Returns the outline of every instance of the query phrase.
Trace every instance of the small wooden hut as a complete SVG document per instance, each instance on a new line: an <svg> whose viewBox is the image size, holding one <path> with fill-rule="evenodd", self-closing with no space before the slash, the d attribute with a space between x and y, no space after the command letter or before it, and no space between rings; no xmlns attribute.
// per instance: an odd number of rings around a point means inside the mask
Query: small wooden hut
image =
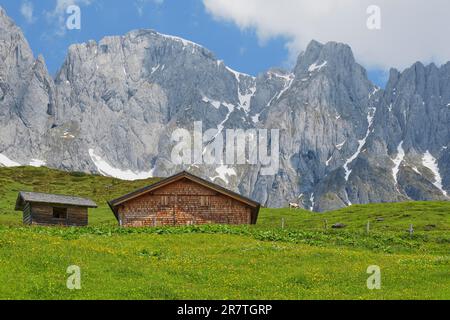
<svg viewBox="0 0 450 320"><path fill-rule="evenodd" d="M50 226L54 225L63 226L88 226L88 209L97 207L96 203L91 200L77 197L61 195L50 194L30 192L20 192L17 199L15 209L17 211L23 211L23 223L29 225L41 225Z"/></svg>

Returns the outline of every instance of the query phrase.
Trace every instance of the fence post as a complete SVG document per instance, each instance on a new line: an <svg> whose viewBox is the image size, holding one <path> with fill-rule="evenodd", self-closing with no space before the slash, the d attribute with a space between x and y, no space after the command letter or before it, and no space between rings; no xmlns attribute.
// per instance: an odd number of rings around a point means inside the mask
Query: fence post
<svg viewBox="0 0 450 320"><path fill-rule="evenodd" d="M370 234L370 221L367 222L366 230L367 234Z"/></svg>
<svg viewBox="0 0 450 320"><path fill-rule="evenodd" d="M324 221L324 226L325 232L328 228L328 222L326 218Z"/></svg>
<svg viewBox="0 0 450 320"><path fill-rule="evenodd" d="M282 229L286 228L285 227L285 219L283 218L282 217L281 224Z"/></svg>
<svg viewBox="0 0 450 320"><path fill-rule="evenodd" d="M410 228L409 231L410 237L412 237L414 233L414 231L413 224L410 224Z"/></svg>

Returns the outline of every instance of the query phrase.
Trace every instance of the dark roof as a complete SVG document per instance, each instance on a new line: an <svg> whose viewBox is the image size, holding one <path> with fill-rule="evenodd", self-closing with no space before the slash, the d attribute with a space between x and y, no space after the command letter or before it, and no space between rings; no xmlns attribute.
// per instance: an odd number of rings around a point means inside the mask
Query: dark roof
<svg viewBox="0 0 450 320"><path fill-rule="evenodd" d="M93 208L97 208L97 204L91 200L83 198L71 196L51 194L40 193L30 192L20 192L17 199L16 204L15 210L23 210L24 205L29 202L34 203L43 203L63 205L83 207Z"/></svg>
<svg viewBox="0 0 450 320"><path fill-rule="evenodd" d="M188 172L184 171L173 176L169 177L149 186L142 188L118 198L110 201L108 203L110 207L117 219L118 219L117 206L142 195L160 188L174 182L185 178L202 185L217 192L233 198L238 201L246 204L249 206L253 207L252 214L252 223L255 224L257 220L258 215L261 205L257 202L220 186L209 181L203 179Z"/></svg>

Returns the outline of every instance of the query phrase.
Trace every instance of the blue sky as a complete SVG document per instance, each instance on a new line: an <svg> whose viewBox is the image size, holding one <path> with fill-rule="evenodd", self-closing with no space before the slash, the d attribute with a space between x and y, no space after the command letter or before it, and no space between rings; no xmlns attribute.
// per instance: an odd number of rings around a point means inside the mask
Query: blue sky
<svg viewBox="0 0 450 320"><path fill-rule="evenodd" d="M73 43L85 42L90 39L99 40L105 36L112 35L122 35L133 29L144 28L154 29L159 32L182 37L200 44L214 52L217 58L224 60L226 64L235 69L249 74L256 75L272 67L282 67L288 69L292 67L292 54L288 49L288 38L281 36L274 36L262 42L253 28L240 28L234 23L221 19L215 19L206 9L202 0L78 0L0 0L0 4L21 28L24 32L35 55L43 54L51 74L55 74L63 62L69 45ZM70 30L64 29L64 23L68 15L64 12L56 10L58 1L63 4L76 3L81 7L81 30ZM386 72L382 69L376 68L368 71L370 78L379 85L383 86L386 79Z"/></svg>

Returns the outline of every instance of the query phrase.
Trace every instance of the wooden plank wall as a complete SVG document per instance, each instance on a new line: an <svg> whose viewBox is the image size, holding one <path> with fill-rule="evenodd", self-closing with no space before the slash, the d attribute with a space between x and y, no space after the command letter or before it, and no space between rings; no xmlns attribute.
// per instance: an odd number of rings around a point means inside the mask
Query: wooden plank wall
<svg viewBox="0 0 450 320"><path fill-rule="evenodd" d="M118 208L121 225L125 227L166 226L209 224L233 224L235 225L251 223L251 207L241 202L198 184L189 180L185 179L173 183L157 190L152 194L147 194L131 200L125 203Z"/></svg>
<svg viewBox="0 0 450 320"><path fill-rule="evenodd" d="M26 203L24 207L23 214L23 223L26 225L31 225L32 223L31 207L29 203Z"/></svg>
<svg viewBox="0 0 450 320"><path fill-rule="evenodd" d="M32 202L31 207L32 224L35 225L52 226L50 225L73 226L88 226L88 209L80 207L67 207L67 219L63 220L53 218L53 207L60 207L64 208L64 206L59 206L47 204L33 203Z"/></svg>

